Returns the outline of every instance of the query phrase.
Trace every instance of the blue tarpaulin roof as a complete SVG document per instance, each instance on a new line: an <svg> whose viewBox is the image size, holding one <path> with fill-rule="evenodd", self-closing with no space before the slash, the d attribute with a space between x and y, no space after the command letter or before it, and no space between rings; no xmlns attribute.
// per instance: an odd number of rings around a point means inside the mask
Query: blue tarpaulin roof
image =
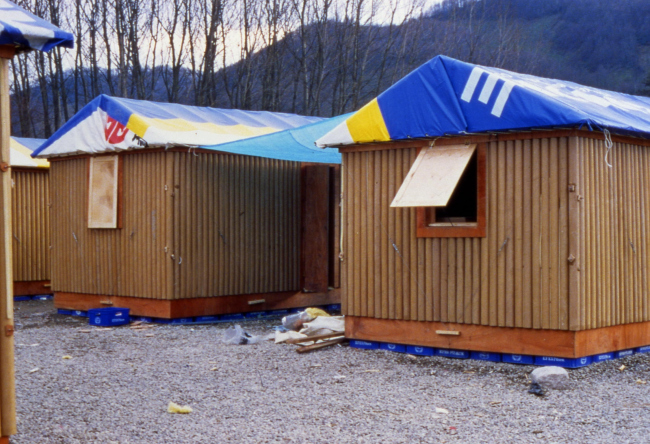
<svg viewBox="0 0 650 444"><path fill-rule="evenodd" d="M132 149L143 149L149 147L163 147L179 145L196 147L200 146L222 144L299 127L324 120L318 117L263 111L246 111L230 109L222 109L110 97L106 95L101 95L90 102L69 120L40 147L34 151L34 156L50 157L79 154L95 154Z"/></svg>
<svg viewBox="0 0 650 444"><path fill-rule="evenodd" d="M515 73L501 69L474 65L439 55L409 74L317 141L319 146L332 146L359 143L438 137L448 135L555 128L582 128L608 130L614 133L650 138L650 98L596 89L569 82Z"/></svg>
<svg viewBox="0 0 650 444"><path fill-rule="evenodd" d="M300 127L271 134L218 145L204 146L200 148L212 149L217 151L282 160L337 164L341 164L341 155L337 149L331 148L322 149L315 146L315 141L336 126L352 115L351 113Z"/></svg>
<svg viewBox="0 0 650 444"><path fill-rule="evenodd" d="M48 51L57 46L72 48L74 41L73 34L62 30L11 2L6 0L0 0L0 45L16 45L19 49L26 50L34 49L44 51Z"/></svg>

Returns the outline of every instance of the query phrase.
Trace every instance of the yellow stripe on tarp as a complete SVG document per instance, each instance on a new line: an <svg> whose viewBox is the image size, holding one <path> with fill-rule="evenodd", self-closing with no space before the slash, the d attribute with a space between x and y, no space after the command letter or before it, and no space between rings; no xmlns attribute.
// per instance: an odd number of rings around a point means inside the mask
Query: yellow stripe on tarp
<svg viewBox="0 0 650 444"><path fill-rule="evenodd" d="M220 125L208 122L192 122L182 119L162 119L148 118L133 114L129 119L127 127L137 135L143 137L148 129L153 127L167 131L180 133L198 130L218 134L224 134L250 137L264 135L279 131L279 128L267 127L256 127L239 124L235 125Z"/></svg>
<svg viewBox="0 0 650 444"><path fill-rule="evenodd" d="M10 156L10 163L14 166L32 167L47 168L50 166L48 161L44 159L31 158L32 150L21 144L12 137L10 140L10 147L11 151L15 151L17 153L21 153L17 156Z"/></svg>
<svg viewBox="0 0 650 444"><path fill-rule="evenodd" d="M374 99L363 107L346 121L347 127L354 142L360 143L377 141L380 142L391 140L385 123L379 107L377 99Z"/></svg>
<svg viewBox="0 0 650 444"><path fill-rule="evenodd" d="M147 123L146 119L139 116L135 114L132 114L129 119L127 124L127 128L137 135L139 137L144 137L145 134L150 125Z"/></svg>

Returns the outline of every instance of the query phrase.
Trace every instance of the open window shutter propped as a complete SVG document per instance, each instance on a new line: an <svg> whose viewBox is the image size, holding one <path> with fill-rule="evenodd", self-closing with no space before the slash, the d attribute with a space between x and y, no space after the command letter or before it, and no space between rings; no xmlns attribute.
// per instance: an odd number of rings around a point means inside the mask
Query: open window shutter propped
<svg viewBox="0 0 650 444"><path fill-rule="evenodd" d="M475 144L469 145L457 145L423 148L420 152L393 201L390 207L442 207L446 206L476 148Z"/></svg>

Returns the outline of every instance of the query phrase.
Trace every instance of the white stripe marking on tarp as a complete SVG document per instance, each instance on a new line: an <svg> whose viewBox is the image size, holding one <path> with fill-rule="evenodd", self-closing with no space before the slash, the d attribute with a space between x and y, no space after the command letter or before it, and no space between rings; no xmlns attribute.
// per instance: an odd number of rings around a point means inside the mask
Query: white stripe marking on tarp
<svg viewBox="0 0 650 444"><path fill-rule="evenodd" d="M463 92L461 98L463 101L470 102L471 100L479 80L481 76L485 71L479 67L475 67L472 71L466 84Z"/></svg>
<svg viewBox="0 0 650 444"><path fill-rule="evenodd" d="M487 104L493 91L499 77L494 74L489 74L489 75L479 97L479 101L485 104Z"/></svg>
<svg viewBox="0 0 650 444"><path fill-rule="evenodd" d="M491 113L497 117L501 117L502 112L509 97L510 93L514 86L514 83L507 81L505 81L501 89L493 108Z"/></svg>

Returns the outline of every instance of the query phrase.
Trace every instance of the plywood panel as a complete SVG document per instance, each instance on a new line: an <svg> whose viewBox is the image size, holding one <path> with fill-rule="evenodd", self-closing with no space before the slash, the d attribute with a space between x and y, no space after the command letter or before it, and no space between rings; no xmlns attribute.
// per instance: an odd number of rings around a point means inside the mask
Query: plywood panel
<svg viewBox="0 0 650 444"><path fill-rule="evenodd" d="M476 148L475 144L470 145L463 145L423 148L410 169L391 205L397 207L440 206L446 206L459 180Z"/></svg>
<svg viewBox="0 0 650 444"><path fill-rule="evenodd" d="M88 228L118 228L118 190L119 186L118 155L95 157L90 158L89 172L88 219Z"/></svg>
<svg viewBox="0 0 650 444"><path fill-rule="evenodd" d="M301 241L302 285L303 289L308 292L327 292L329 277L328 259L329 253L328 243L330 227L329 220L330 169L328 165L307 165L302 167L302 237ZM254 218L261 222L260 230L265 232L268 209L264 214L260 211L262 203L258 196L262 195L262 189L259 185L250 187L254 193L249 199L253 198L255 203L254 210ZM260 281L262 273L266 274L266 270L260 259L262 255L261 239L257 236L253 243L252 253L253 257L253 268L257 271L254 281ZM252 175L252 181L262 183L260 179L264 179L268 182L268 168L262 168L261 173ZM248 230L253 231L253 227L249 225ZM265 164L267 160L260 161Z"/></svg>

